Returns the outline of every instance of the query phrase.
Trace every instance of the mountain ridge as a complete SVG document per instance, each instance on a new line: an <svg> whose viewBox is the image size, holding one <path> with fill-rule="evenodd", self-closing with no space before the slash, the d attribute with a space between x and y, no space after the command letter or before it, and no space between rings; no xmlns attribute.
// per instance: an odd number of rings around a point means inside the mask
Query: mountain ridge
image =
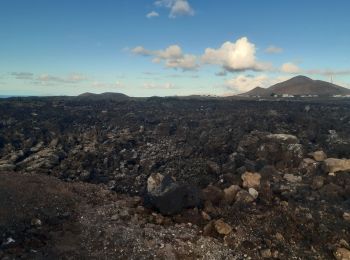
<svg viewBox="0 0 350 260"><path fill-rule="evenodd" d="M286 95L294 95L303 96L301 95L310 96L323 96L346 95L350 95L350 89L343 87L337 85L332 83L320 80L314 80L305 76L300 75L279 83L278 83L266 88L257 87L245 93L239 94L239 96L246 96L250 97L255 96L261 96Z"/></svg>
<svg viewBox="0 0 350 260"><path fill-rule="evenodd" d="M122 93L114 92L106 92L99 94L89 92L85 92L75 97L79 99L92 100L103 100L107 99L116 100L129 100L130 98L130 97Z"/></svg>

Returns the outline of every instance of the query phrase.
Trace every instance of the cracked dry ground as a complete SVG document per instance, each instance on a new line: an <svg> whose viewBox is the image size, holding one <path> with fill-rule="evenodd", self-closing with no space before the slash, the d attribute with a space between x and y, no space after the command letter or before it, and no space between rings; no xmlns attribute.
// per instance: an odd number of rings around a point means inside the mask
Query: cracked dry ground
<svg viewBox="0 0 350 260"><path fill-rule="evenodd" d="M45 98L39 99L8 100L0 102L0 259L270 259L349 259L350 227L350 168L348 158L350 158L350 104L346 102L268 102L209 100L153 99L120 102L108 101L100 102L69 99ZM193 196L198 195L195 205L187 204L177 196L188 195L188 188ZM173 211L164 205L164 197L176 202Z"/></svg>

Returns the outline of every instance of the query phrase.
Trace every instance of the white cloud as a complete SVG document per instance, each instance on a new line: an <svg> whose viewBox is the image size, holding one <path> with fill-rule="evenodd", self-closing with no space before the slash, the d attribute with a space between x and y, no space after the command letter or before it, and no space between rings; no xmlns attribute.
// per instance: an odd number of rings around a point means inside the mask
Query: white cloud
<svg viewBox="0 0 350 260"><path fill-rule="evenodd" d="M175 18L178 16L182 16L186 15L189 16L193 16L195 12L187 0L157 0L156 2L155 0L155 5L159 7L164 7L170 9L170 12L169 17L171 18Z"/></svg>
<svg viewBox="0 0 350 260"><path fill-rule="evenodd" d="M39 83L43 84L60 83L76 83L84 81L88 79L87 77L81 74L75 73L73 73L65 77L56 76L44 73L44 74L39 75L36 79Z"/></svg>
<svg viewBox="0 0 350 260"><path fill-rule="evenodd" d="M329 69L313 69L311 70L306 70L305 73L308 74L318 75L327 76L344 75L344 76L349 75L350 75L350 69L331 70Z"/></svg>
<svg viewBox="0 0 350 260"><path fill-rule="evenodd" d="M99 81L93 81L91 85L93 86L91 87L98 88L103 88L107 86L108 85L104 83Z"/></svg>
<svg viewBox="0 0 350 260"><path fill-rule="evenodd" d="M119 88L124 88L125 84L117 79L115 82L107 82L109 83L94 80L87 76L79 73L72 73L65 76L60 76L44 73L37 75L27 72L11 72L10 75L16 79L22 80L25 79L32 80L34 84L39 84L43 86L65 86L69 85L74 86L78 86L78 83L90 84L92 87L103 88L108 88L112 89ZM123 78L123 75L122 75L117 78Z"/></svg>
<svg viewBox="0 0 350 260"><path fill-rule="evenodd" d="M249 41L246 37L242 37L235 42L226 41L221 47L217 49L207 48L202 58L202 62L208 64L214 64L222 66L226 70L232 72L248 70L252 70L256 71L267 70L271 68L271 64L264 63L257 61L255 54L256 50L255 45Z"/></svg>
<svg viewBox="0 0 350 260"><path fill-rule="evenodd" d="M172 7L175 1L176 0L158 0L154 2L155 5L159 7L163 7L170 8Z"/></svg>
<svg viewBox="0 0 350 260"><path fill-rule="evenodd" d="M180 46L176 45L171 45L164 50L160 50L155 52L155 55L161 59L175 59L180 58L183 56L182 51Z"/></svg>
<svg viewBox="0 0 350 260"><path fill-rule="evenodd" d="M38 81L43 83L46 82L51 82L62 83L66 83L66 80L63 78L59 78L61 77L54 76L47 74L42 74L37 77L37 79Z"/></svg>
<svg viewBox="0 0 350 260"><path fill-rule="evenodd" d="M25 72L14 72L10 73L11 75L12 76L16 79L23 80L32 79L34 75L33 73Z"/></svg>
<svg viewBox="0 0 350 260"><path fill-rule="evenodd" d="M154 51L146 49L141 46L139 46L131 50L131 52L137 55L148 56L153 56L152 63L163 63L165 67L170 68L186 70L194 70L198 68L197 59L196 55L184 54L182 51L181 47L177 45L172 45L163 50L156 50Z"/></svg>
<svg viewBox="0 0 350 260"><path fill-rule="evenodd" d="M73 82L75 82L84 81L88 79L87 77L81 74L77 73L74 73L70 74L67 80Z"/></svg>
<svg viewBox="0 0 350 260"><path fill-rule="evenodd" d="M172 59L180 58L183 56L182 51L180 46L176 45L172 45L163 50L154 50L156 51L149 50L145 48L142 46L138 46L131 50L131 52L138 55L147 56L153 56L158 59L160 59L156 62L160 62L160 60Z"/></svg>
<svg viewBox="0 0 350 260"><path fill-rule="evenodd" d="M185 0L177 0L171 8L170 15L168 15L172 18L174 18L181 15L190 15L190 16L194 15L194 11L191 7L189 3Z"/></svg>
<svg viewBox="0 0 350 260"><path fill-rule="evenodd" d="M195 74L185 74L187 75L181 74L168 74L170 75L166 75L165 77L174 78L186 78L184 77L189 78L199 78L199 75Z"/></svg>
<svg viewBox="0 0 350 260"><path fill-rule="evenodd" d="M241 93L246 92L256 87L262 87L264 88L269 87L275 84L288 79L289 78L284 76L273 78L272 78L264 74L254 76L250 75L245 75L241 74L231 79L225 81L224 86L225 88L229 90L233 93Z"/></svg>
<svg viewBox="0 0 350 260"><path fill-rule="evenodd" d="M159 15L159 13L155 11L153 11L149 12L146 16L148 18L152 18L160 16Z"/></svg>
<svg viewBox="0 0 350 260"><path fill-rule="evenodd" d="M268 79L267 75L263 75L255 76L256 77L244 75L242 74L243 75L239 75L234 78L225 81L225 85L228 89L232 90L237 93L244 92L248 91L258 86L266 85L265 84L265 83Z"/></svg>
<svg viewBox="0 0 350 260"><path fill-rule="evenodd" d="M171 83L168 82L159 84L160 83L147 82L149 83L144 83L143 87L146 89L174 89L175 87L175 85Z"/></svg>
<svg viewBox="0 0 350 260"><path fill-rule="evenodd" d="M134 48L130 51L133 53L139 55L147 56L151 56L153 53L153 52L146 49L142 46L138 46Z"/></svg>
<svg viewBox="0 0 350 260"><path fill-rule="evenodd" d="M280 69L281 72L286 73L292 74L296 74L315 75L328 77L333 76L346 76L350 75L350 69L335 69L337 70L329 69L303 69L296 65L296 64L289 62L287 62L282 65Z"/></svg>
<svg viewBox="0 0 350 260"><path fill-rule="evenodd" d="M165 64L167 68L176 68L174 69L180 68L183 70L193 70L197 68L198 66L196 62L197 62L197 60L196 56L192 55L183 55L182 57L174 59L168 59Z"/></svg>
<svg viewBox="0 0 350 260"><path fill-rule="evenodd" d="M113 83L109 83L98 81L93 81L91 84L92 87L97 88L107 88L111 89L120 88L124 88L125 86L122 82L118 81L117 81Z"/></svg>
<svg viewBox="0 0 350 260"><path fill-rule="evenodd" d="M178 45L172 45L160 50L149 50L142 46L138 46L130 50L133 54L152 57L152 62L162 64L167 68L181 69L185 71L190 70L195 70L204 65L207 64L220 66L222 70L215 74L218 76L226 76L228 72L254 71L279 72L290 74L302 73L311 74L331 75L332 74L347 75L349 70L334 71L324 70L303 70L293 63L289 62L285 63L279 68L274 67L271 63L258 60L256 56L256 46L249 41L247 37L242 37L234 42L228 41L224 42L218 49L210 48L206 48L201 56L197 56L192 54L184 54L180 46ZM270 46L270 52L279 52L278 47Z"/></svg>
<svg viewBox="0 0 350 260"><path fill-rule="evenodd" d="M275 54L282 53L283 51L283 49L279 47L272 45L267 48L265 50L266 53Z"/></svg>
<svg viewBox="0 0 350 260"><path fill-rule="evenodd" d="M288 62L289 63L284 63L281 67L281 71L285 73L296 74L301 72L301 69L296 65L294 63Z"/></svg>

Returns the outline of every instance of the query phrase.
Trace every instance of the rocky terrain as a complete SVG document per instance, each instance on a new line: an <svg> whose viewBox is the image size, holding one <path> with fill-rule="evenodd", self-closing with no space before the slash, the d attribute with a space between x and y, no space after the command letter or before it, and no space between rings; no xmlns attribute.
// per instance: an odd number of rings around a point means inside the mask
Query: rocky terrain
<svg viewBox="0 0 350 260"><path fill-rule="evenodd" d="M15 98L0 100L0 259L273 259L350 259L350 102L346 100L338 101L259 101L166 98L124 99L79 98Z"/></svg>
<svg viewBox="0 0 350 260"><path fill-rule="evenodd" d="M286 81L278 83L272 86L265 88L257 87L245 93L241 94L241 96L252 97L256 96L265 97L269 97L275 95L311 96L327 97L338 96L343 96L350 95L350 89L343 87L337 85L329 82L318 80L313 80L305 76L296 76Z"/></svg>

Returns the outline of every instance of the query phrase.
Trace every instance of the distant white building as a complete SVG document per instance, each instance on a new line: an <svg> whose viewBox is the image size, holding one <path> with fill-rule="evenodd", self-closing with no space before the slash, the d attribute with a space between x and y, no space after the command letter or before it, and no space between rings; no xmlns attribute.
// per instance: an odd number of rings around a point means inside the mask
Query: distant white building
<svg viewBox="0 0 350 260"><path fill-rule="evenodd" d="M319 96L317 95L302 95L299 97L306 98L315 98Z"/></svg>
<svg viewBox="0 0 350 260"><path fill-rule="evenodd" d="M348 94L344 95L336 94L338 95L333 95L333 97L338 98L343 98L350 97L350 95Z"/></svg>
<svg viewBox="0 0 350 260"><path fill-rule="evenodd" d="M290 98L294 97L294 95L286 94L282 94L282 97L285 98Z"/></svg>

